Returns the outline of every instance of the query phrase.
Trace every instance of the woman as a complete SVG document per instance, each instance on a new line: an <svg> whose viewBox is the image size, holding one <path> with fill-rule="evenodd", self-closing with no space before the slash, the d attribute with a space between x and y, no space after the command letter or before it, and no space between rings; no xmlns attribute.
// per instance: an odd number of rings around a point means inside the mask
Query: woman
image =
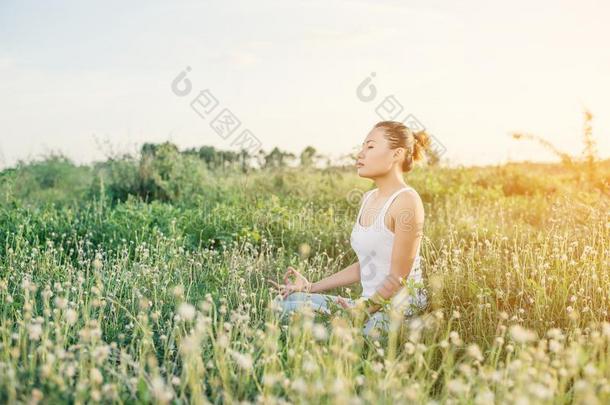
<svg viewBox="0 0 610 405"><path fill-rule="evenodd" d="M425 132L414 133L402 123L394 121L383 121L376 124L366 137L357 158L358 175L373 180L378 188L366 192L351 234L351 245L358 257L358 261L338 272L319 281L312 283L294 268L288 266L283 285L269 280L281 292L275 299L282 309L282 315L309 304L315 310L328 313L333 302L347 309L357 305L355 301L348 298L323 294L321 292L360 281L365 308L369 316L364 327L364 332L367 336L377 325L387 330L389 323L389 314L381 309L387 304L404 312L406 316L411 316L416 308L423 309L427 303L427 295L423 284L419 253L424 221L424 208L418 193L404 182L402 173L412 170L414 161L420 160L429 144L429 139Z"/></svg>

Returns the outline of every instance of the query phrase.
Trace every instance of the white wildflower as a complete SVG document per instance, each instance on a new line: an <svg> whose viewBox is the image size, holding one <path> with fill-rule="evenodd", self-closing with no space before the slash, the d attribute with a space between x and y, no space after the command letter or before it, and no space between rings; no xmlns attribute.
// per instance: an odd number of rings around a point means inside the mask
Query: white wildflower
<svg viewBox="0 0 610 405"><path fill-rule="evenodd" d="M76 311L75 310L70 308L66 311L65 318L68 325L74 325L78 319L78 315Z"/></svg>
<svg viewBox="0 0 610 405"><path fill-rule="evenodd" d="M182 285L178 285L174 287L172 291L173 295L177 298L182 298L184 294L184 288Z"/></svg>
<svg viewBox="0 0 610 405"><path fill-rule="evenodd" d="M92 383L96 385L100 385L103 381L103 376L101 372L96 368L92 368L90 371L89 376Z"/></svg>
<svg viewBox="0 0 610 405"><path fill-rule="evenodd" d="M196 314L195 307L188 303L184 302L179 305L178 309L178 313L181 318L187 321L189 321L193 320Z"/></svg>
<svg viewBox="0 0 610 405"><path fill-rule="evenodd" d="M303 394L307 392L307 385L304 380L300 377L299 377L292 381L291 386L292 389L301 394Z"/></svg>
<svg viewBox="0 0 610 405"><path fill-rule="evenodd" d="M414 353L415 351L415 346L410 342L408 342L404 344L405 352L410 355Z"/></svg>
<svg viewBox="0 0 610 405"><path fill-rule="evenodd" d="M180 346L180 351L184 356L195 355L199 353L199 348L200 340L198 336L192 334L187 336L181 341Z"/></svg>
<svg viewBox="0 0 610 405"><path fill-rule="evenodd" d="M34 341L38 341L40 338L42 334L42 326L38 323L33 323L35 324L30 324L28 327L29 338Z"/></svg>
<svg viewBox="0 0 610 405"><path fill-rule="evenodd" d="M560 351L562 347L561 343L556 340L552 339L550 340L549 341L549 350L554 353L556 353Z"/></svg>
<svg viewBox="0 0 610 405"><path fill-rule="evenodd" d="M151 390L155 399L160 403L169 403L173 396L173 392L168 388L161 377L157 376L152 379L151 386Z"/></svg>
<svg viewBox="0 0 610 405"><path fill-rule="evenodd" d="M521 326L516 324L510 327L509 332L513 340L519 343L526 343L534 340L537 338L536 333L532 331Z"/></svg>
<svg viewBox="0 0 610 405"><path fill-rule="evenodd" d="M241 353L240 352L231 350L230 352L235 361L240 368L247 371L251 370L253 365L253 361L250 355Z"/></svg>
<svg viewBox="0 0 610 405"><path fill-rule="evenodd" d="M474 400L474 404L477 405L485 405L489 404L494 403L495 399L494 393L486 389L477 394Z"/></svg>
<svg viewBox="0 0 610 405"><path fill-rule="evenodd" d="M481 351L478 345L476 344L470 344L467 349L467 354L472 358L480 362L483 361L483 356Z"/></svg>
<svg viewBox="0 0 610 405"><path fill-rule="evenodd" d="M316 340L325 340L327 337L327 331L325 326L321 324L316 323L313 327L313 335Z"/></svg>
<svg viewBox="0 0 610 405"><path fill-rule="evenodd" d="M456 379L452 379L447 383L447 387L448 391L454 394L458 395L463 394L467 392L469 388L462 380Z"/></svg>

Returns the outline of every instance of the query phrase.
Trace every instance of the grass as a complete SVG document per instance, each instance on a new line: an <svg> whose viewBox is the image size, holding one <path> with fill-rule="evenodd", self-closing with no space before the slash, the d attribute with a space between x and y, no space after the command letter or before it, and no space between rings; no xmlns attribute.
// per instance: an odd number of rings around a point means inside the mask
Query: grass
<svg viewBox="0 0 610 405"><path fill-rule="evenodd" d="M595 180L553 165L517 165L477 168L417 168L405 178L423 197L426 214L422 251L425 282L431 296L429 309L407 320L396 319L389 333L370 338L361 335L361 318L340 311L327 318L303 310L284 322L278 319L265 278L277 279L290 264L315 281L356 261L348 240L360 202L352 196L372 185L347 170L263 170L250 173L202 171L180 191L180 179L162 199L113 198L121 179L115 172L110 185L91 169L56 159L50 163L57 179L39 162L0 174L0 402L210 403L492 403L607 403L610 399L610 319L608 315L610 223L609 165L600 164ZM359 296L359 284L327 293Z"/></svg>

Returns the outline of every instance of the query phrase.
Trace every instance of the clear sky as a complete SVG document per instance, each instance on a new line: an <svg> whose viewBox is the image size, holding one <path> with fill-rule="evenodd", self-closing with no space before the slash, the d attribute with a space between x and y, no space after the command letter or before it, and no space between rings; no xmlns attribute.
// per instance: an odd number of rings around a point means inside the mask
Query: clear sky
<svg viewBox="0 0 610 405"><path fill-rule="evenodd" d="M210 126L211 117L202 118L190 108L191 95L208 88L222 107L227 108L260 140L265 151L275 146L297 153L310 144L326 155L337 156L354 151L377 120L376 105L391 94L447 148L444 157L459 165L501 163L510 160L554 160L539 145L510 139L510 131L522 131L544 136L560 148L578 154L582 149L583 108L589 108L594 115L593 126L601 157L610 157L610 2L598 1L361 1L195 1L169 2L152 1L44 2L2 0L0 6L0 164L10 164L51 151L62 151L78 163L101 159L111 150L135 151L142 142L172 141L182 147L209 145L231 150L231 138L223 139ZM193 94L180 98L171 91L171 81L189 65ZM367 103L357 97L356 88L373 71L377 97Z"/></svg>

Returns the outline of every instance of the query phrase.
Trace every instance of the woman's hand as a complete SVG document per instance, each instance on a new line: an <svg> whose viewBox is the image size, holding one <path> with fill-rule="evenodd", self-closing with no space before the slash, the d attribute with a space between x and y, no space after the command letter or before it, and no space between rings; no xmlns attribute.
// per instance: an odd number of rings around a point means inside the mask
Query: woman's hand
<svg viewBox="0 0 610 405"><path fill-rule="evenodd" d="M353 314L358 314L362 310L368 317L373 313L369 307L367 307L367 301L365 300L358 299L355 301L348 301L344 298L340 296L337 296L335 302L339 304L344 309L349 312Z"/></svg>
<svg viewBox="0 0 610 405"><path fill-rule="evenodd" d="M310 292L311 290L312 283L307 280L302 274L292 267L290 265L284 275L284 284L279 284L272 280L268 279L271 284L280 291L283 299L285 299L290 293L303 291ZM290 280L291 276L293 276L293 280Z"/></svg>
<svg viewBox="0 0 610 405"><path fill-rule="evenodd" d="M353 307L354 305L351 304L342 297L340 296L338 296L336 300L336 302L340 304L344 309L348 309Z"/></svg>

